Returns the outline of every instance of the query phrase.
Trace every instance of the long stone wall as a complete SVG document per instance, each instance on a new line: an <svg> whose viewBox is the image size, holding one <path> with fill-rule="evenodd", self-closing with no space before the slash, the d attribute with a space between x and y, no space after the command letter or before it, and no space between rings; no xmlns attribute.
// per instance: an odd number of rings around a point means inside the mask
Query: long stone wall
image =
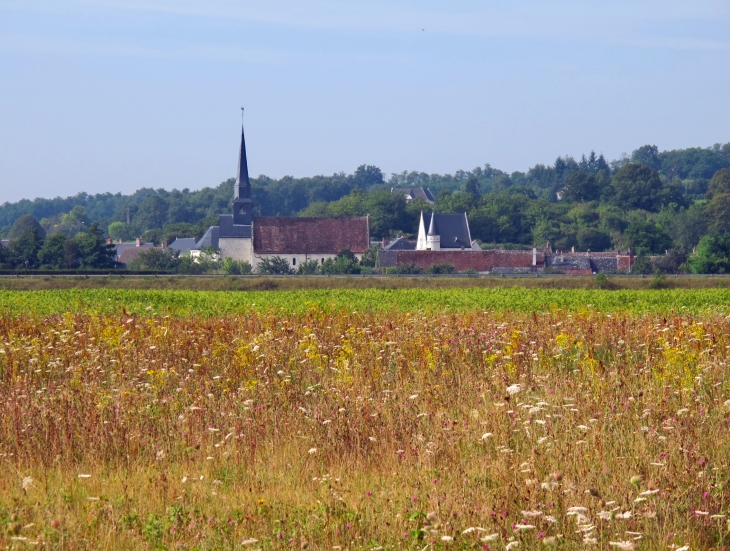
<svg viewBox="0 0 730 551"><path fill-rule="evenodd" d="M426 270L432 265L437 264L450 263L459 271L473 269L479 272L489 272L494 271L506 273L520 273L541 270L544 266L545 258L543 251L511 251L505 250L465 251L422 251L380 250L379 255L380 267L393 267L409 263L413 263Z"/></svg>

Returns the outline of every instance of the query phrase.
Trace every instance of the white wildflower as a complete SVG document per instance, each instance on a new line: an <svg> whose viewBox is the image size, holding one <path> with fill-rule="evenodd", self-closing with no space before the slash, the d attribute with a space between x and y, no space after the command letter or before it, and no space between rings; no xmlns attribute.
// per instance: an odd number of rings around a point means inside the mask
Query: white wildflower
<svg viewBox="0 0 730 551"><path fill-rule="evenodd" d="M519 547L520 543L519 541L512 541L506 545L505 550L508 551L514 548L515 548Z"/></svg>
<svg viewBox="0 0 730 551"><path fill-rule="evenodd" d="M486 529L479 527L469 527L462 532L462 534L467 534L475 532L486 532Z"/></svg>
<svg viewBox="0 0 730 551"><path fill-rule="evenodd" d="M484 440L491 437L492 435L492 433L487 432L482 435L481 439Z"/></svg>
<svg viewBox="0 0 730 551"><path fill-rule="evenodd" d="M315 447L308 449L308 453L311 455L314 454L318 451L316 447Z"/></svg>
<svg viewBox="0 0 730 551"><path fill-rule="evenodd" d="M646 496L655 494L659 492L660 490L658 489L654 489L656 490L648 490L641 493L640 492L640 496Z"/></svg>
<svg viewBox="0 0 730 551"><path fill-rule="evenodd" d="M499 533L492 533L494 534L487 535L479 539L483 542L487 543L496 541L501 538Z"/></svg>
<svg viewBox="0 0 730 551"><path fill-rule="evenodd" d="M441 537L441 540L445 542L449 542L453 541L453 537L446 535L445 535Z"/></svg>
<svg viewBox="0 0 730 551"><path fill-rule="evenodd" d="M506 388L506 391L511 395L513 395L519 393L522 389L520 385L521 384L514 384Z"/></svg>
<svg viewBox="0 0 730 551"><path fill-rule="evenodd" d="M254 538L250 538L248 539L244 539L241 544L245 546L254 544L258 542L258 540Z"/></svg>
<svg viewBox="0 0 730 551"><path fill-rule="evenodd" d="M535 518L543 515L544 514L540 511L521 511L522 516L526 518Z"/></svg>
<svg viewBox="0 0 730 551"><path fill-rule="evenodd" d="M558 521L555 517L550 515L546 515L544 518L544 520L550 523L557 523Z"/></svg>
<svg viewBox="0 0 730 551"><path fill-rule="evenodd" d="M22 489L26 492L32 487L34 480L31 476L27 476L22 479Z"/></svg>
<svg viewBox="0 0 730 551"><path fill-rule="evenodd" d="M629 551L636 549L636 547L634 543L630 541L620 541L618 542L609 542L609 545L613 547L617 547L619 549Z"/></svg>
<svg viewBox="0 0 730 551"><path fill-rule="evenodd" d="M79 474L78 477L80 479L86 479L91 477L91 475L89 474Z"/></svg>
<svg viewBox="0 0 730 551"><path fill-rule="evenodd" d="M694 514L701 516L705 516L709 515L709 512L702 511L698 510L697 510L693 512L696 513Z"/></svg>
<svg viewBox="0 0 730 551"><path fill-rule="evenodd" d="M572 506L574 507L570 507L566 510L569 515L572 514L585 513L589 511L589 509L585 507L579 506Z"/></svg>
<svg viewBox="0 0 730 551"><path fill-rule="evenodd" d="M534 529L535 527L534 525L526 524L521 524L517 523L519 524L515 524L515 529L521 531Z"/></svg>
<svg viewBox="0 0 730 551"><path fill-rule="evenodd" d="M414 394L410 396L409 397L410 400L414 400L418 398L418 394Z"/></svg>
<svg viewBox="0 0 730 551"><path fill-rule="evenodd" d="M675 549L675 551L689 551L690 549L691 548L687 545L679 548Z"/></svg>

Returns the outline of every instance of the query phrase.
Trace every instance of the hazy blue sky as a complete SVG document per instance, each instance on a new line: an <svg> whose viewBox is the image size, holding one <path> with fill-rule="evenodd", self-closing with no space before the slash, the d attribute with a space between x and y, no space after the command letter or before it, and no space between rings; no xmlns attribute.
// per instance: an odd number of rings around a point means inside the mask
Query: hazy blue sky
<svg viewBox="0 0 730 551"><path fill-rule="evenodd" d="M349 0L0 0L0 202L87 192L130 192L141 187L197 188L218 183L236 172L241 105L245 105L250 173L301 176L354 170L361 163L377 164L387 173L405 171L452 172L489 163L506 171L523 170L536 163L552 163L558 154L579 155L594 149L612 159L648 142L669 149L730 141L730 1L726 0L536 0Z"/></svg>

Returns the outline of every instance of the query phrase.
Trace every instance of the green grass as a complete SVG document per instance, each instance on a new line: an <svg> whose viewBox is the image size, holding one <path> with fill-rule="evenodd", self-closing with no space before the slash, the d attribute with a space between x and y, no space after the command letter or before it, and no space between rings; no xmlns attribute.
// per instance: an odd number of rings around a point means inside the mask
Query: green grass
<svg viewBox="0 0 730 551"><path fill-rule="evenodd" d="M628 311L634 313L663 313L673 311L689 313L719 312L730 313L730 291L725 289L706 289L622 290L608 291L587 289L475 288L457 289L346 289L277 291L243 291L235 292L213 291L72 289L49 291L0 291L0 312L15 314L32 313L43 316L69 312L90 312L112 314L124 312L141 314L150 313L177 315L194 314L207 317L256 311L272 311L290 313L302 312L314 307L328 311L340 310L405 311L450 311L457 312L480 310L529 312L539 310L564 309L570 311L596 310L605 311Z"/></svg>

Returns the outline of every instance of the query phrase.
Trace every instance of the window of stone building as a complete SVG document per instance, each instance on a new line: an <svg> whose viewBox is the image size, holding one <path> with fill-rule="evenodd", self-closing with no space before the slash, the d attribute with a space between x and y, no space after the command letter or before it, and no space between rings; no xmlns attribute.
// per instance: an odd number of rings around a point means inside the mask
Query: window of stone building
<svg viewBox="0 0 730 551"><path fill-rule="evenodd" d="M293 258L292 261L292 265L296 265L296 258Z"/></svg>

